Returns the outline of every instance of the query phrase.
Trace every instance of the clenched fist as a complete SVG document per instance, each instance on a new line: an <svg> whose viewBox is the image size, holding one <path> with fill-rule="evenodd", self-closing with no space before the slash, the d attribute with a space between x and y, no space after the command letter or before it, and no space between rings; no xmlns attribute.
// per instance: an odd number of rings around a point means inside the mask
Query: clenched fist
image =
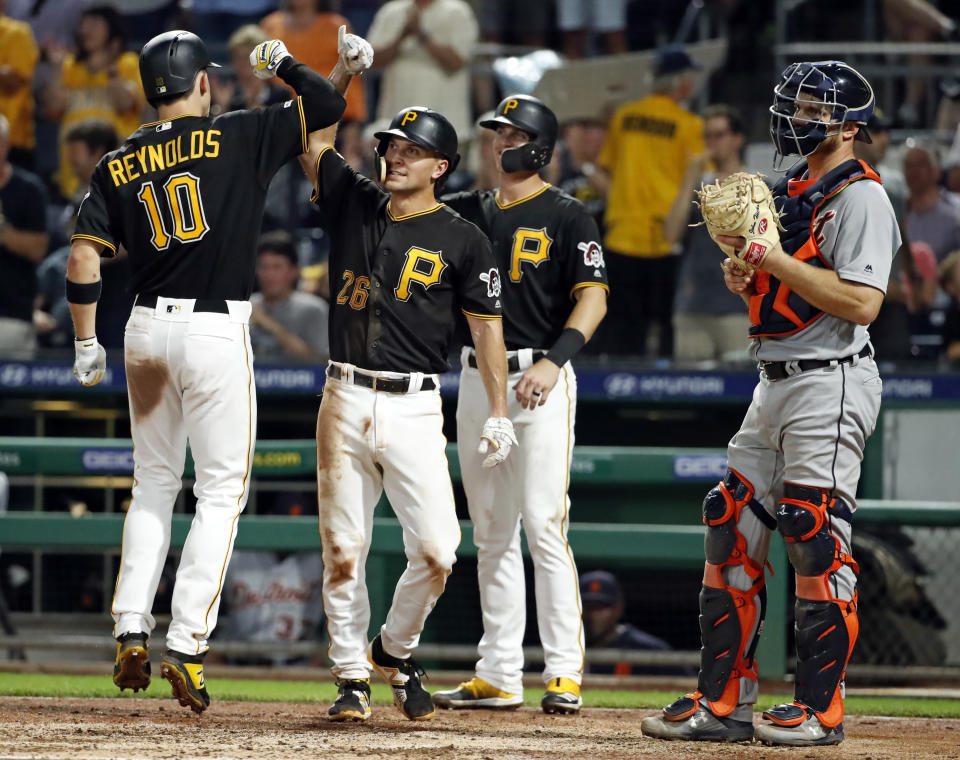
<svg viewBox="0 0 960 760"><path fill-rule="evenodd" d="M370 68L373 62L374 56L373 48L363 37L346 32L346 25L341 25L338 31L338 51L340 60L348 74L355 76Z"/></svg>
<svg viewBox="0 0 960 760"><path fill-rule="evenodd" d="M290 56L282 40L269 40L256 46L249 56L250 63L254 73L258 78L269 79L276 76L278 66L282 60Z"/></svg>

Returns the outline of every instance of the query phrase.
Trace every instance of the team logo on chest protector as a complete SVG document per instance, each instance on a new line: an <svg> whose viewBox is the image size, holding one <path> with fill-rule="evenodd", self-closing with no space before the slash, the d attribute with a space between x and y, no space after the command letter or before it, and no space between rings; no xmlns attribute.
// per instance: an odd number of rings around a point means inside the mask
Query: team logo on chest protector
<svg viewBox="0 0 960 760"><path fill-rule="evenodd" d="M822 246L826 239L824 232L824 228L828 222L835 218L835 212L831 210L828 210L815 219L812 235L816 244L818 247Z"/></svg>
<svg viewBox="0 0 960 760"><path fill-rule="evenodd" d="M394 291L397 299L403 301L407 301L411 293L410 287L412 282L420 283L426 289L439 282L443 271L447 265L443 260L441 251L429 251L413 246L406 252L404 264L398 284Z"/></svg>

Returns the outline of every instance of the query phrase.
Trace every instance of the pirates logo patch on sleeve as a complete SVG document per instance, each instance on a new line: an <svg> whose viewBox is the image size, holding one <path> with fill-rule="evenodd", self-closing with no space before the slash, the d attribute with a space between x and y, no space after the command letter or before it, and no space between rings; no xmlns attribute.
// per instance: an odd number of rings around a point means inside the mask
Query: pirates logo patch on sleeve
<svg viewBox="0 0 960 760"><path fill-rule="evenodd" d="M585 241L578 243L577 248L583 253L585 265L597 268L604 267L603 251L599 243L595 241Z"/></svg>
<svg viewBox="0 0 960 760"><path fill-rule="evenodd" d="M499 298L501 294L501 281L498 269L492 268L489 271L479 274L479 279L487 284L487 297L492 298Z"/></svg>

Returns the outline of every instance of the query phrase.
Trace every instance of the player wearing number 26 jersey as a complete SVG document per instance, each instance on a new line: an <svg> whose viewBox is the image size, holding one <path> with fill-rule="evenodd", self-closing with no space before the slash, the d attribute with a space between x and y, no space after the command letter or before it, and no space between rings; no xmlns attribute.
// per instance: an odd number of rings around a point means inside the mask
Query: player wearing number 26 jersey
<svg viewBox="0 0 960 760"><path fill-rule="evenodd" d="M250 58L255 72L265 77L279 74L299 95L283 104L210 118L209 58L201 40L190 32L175 31L156 36L143 49L139 62L146 96L157 108L161 120L141 127L99 162L80 212L72 242L66 287L77 333L75 373L85 386L97 383L105 371L105 354L93 331L100 280L99 254L114 255L122 245L130 254L135 304L125 330L125 361L134 452L133 500L124 524L121 562L112 609L118 648L113 680L121 688L145 689L150 679L148 637L156 624L151 609L170 540L170 517L181 483L188 439L196 467L196 514L183 549L172 600L172 613L161 670L181 704L201 713L209 704L201 664L218 617L220 595L240 516L247 500L256 426L256 402L248 324L255 263L255 246L269 181L280 166L306 149L308 132L337 121L345 103L328 80L293 60L278 40L260 44Z"/></svg>
<svg viewBox="0 0 960 760"><path fill-rule="evenodd" d="M489 288L498 275L489 243L478 228L436 200L436 192L459 161L457 133L442 114L416 105L399 112L387 129L375 134L383 187L355 173L333 149L334 129L322 130L310 135L310 151L300 162L317 189L313 199L323 210L331 240L330 275L332 300L329 366L317 423L318 522L323 546L323 590L333 676L338 680L338 697L327 713L333 721L363 721L371 715L369 674L374 669L392 685L396 707L410 720L426 720L435 714L431 697L421 684L422 670L412 657L427 617L444 589L460 538L443 437L438 373L448 369L447 357L457 322L467 319L486 389L485 421L471 443L485 453L486 467L502 466L515 441L506 403L507 365L502 333L499 296ZM399 580L384 624L367 646L370 612L364 567L371 546L374 508L385 491L401 525L407 565ZM351 79L340 63L329 77L343 93Z"/></svg>

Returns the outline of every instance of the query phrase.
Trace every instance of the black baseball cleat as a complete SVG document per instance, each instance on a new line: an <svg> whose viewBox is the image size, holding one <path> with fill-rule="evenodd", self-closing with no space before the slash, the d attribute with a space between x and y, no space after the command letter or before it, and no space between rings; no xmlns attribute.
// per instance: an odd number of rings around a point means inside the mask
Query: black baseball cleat
<svg viewBox="0 0 960 760"><path fill-rule="evenodd" d="M203 655L191 656L169 650L163 656L161 663L161 676L171 683L173 695L182 706L190 708L193 712L200 714L208 707L211 701L206 689L203 673Z"/></svg>
<svg viewBox="0 0 960 760"><path fill-rule="evenodd" d="M363 721L370 717L371 713L370 700L371 691L369 679L347 679L337 681L338 691L338 696L327 712L330 721Z"/></svg>
<svg viewBox="0 0 960 760"><path fill-rule="evenodd" d="M383 649L380 634L368 646L368 659L377 671L391 686L396 707L410 720L425 720L433 717L435 710L430 694L422 686L421 677L425 677L425 672L412 657L400 659L387 654Z"/></svg>
<svg viewBox="0 0 960 760"><path fill-rule="evenodd" d="M133 632L120 635L117 639L117 651L114 668L113 681L122 690L129 688L136 692L149 686L151 678L151 669L148 646L148 634L140 632Z"/></svg>

